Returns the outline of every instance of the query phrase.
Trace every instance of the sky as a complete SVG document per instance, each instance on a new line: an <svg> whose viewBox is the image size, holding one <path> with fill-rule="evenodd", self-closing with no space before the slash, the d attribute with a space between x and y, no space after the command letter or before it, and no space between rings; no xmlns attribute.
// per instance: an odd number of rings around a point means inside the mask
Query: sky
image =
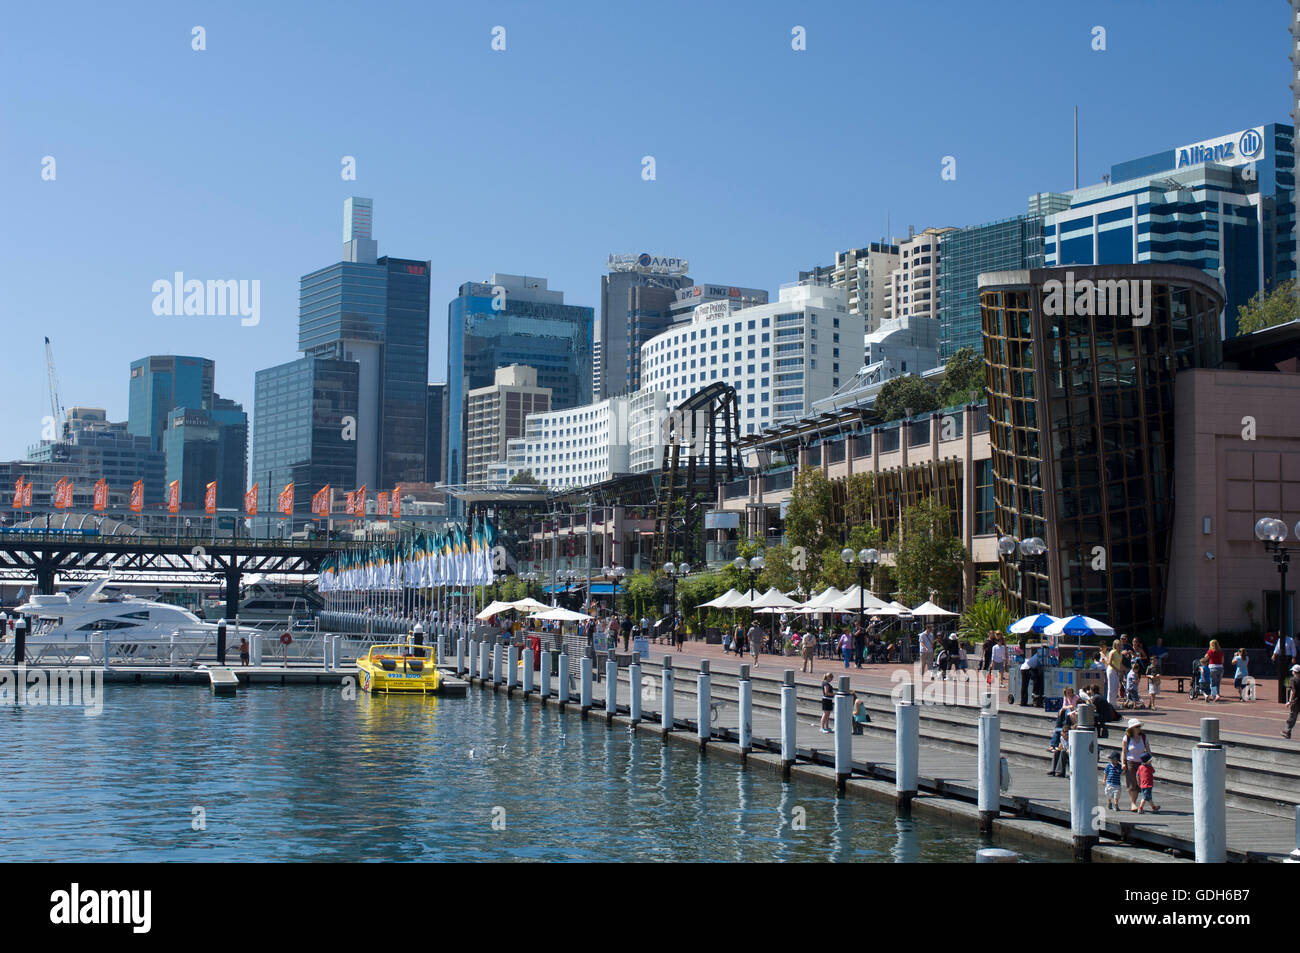
<svg viewBox="0 0 1300 953"><path fill-rule="evenodd" d="M63 406L104 406L113 420L127 419L129 363L148 354L196 354L216 361L216 390L253 412L254 371L297 358L298 278L341 259L342 205L348 195L371 197L379 253L432 261L430 381L446 380L447 305L460 284L500 272L542 276L572 304L598 307L600 278L610 252L688 258L695 281L776 289L843 249L933 225L972 225L1024 213L1029 194L1072 187L1072 107L1079 107L1079 184L1096 184L1114 163L1268 122L1290 122L1288 5L1274 0L1226 2L752 2L566 3L320 2L182 3L17 4L6 11L6 51L0 62L0 174L5 222L0 230L0 335L5 413L0 414L0 460L20 457L39 437L50 408L43 337L52 339ZM154 283L180 272L189 279L260 282L258 324L232 316L156 315ZM945 156L955 159L955 179L941 178ZM355 158L355 181L342 178L347 156ZM496 27L504 28L504 50L492 49ZM654 158L654 179L642 177L647 155Z"/></svg>

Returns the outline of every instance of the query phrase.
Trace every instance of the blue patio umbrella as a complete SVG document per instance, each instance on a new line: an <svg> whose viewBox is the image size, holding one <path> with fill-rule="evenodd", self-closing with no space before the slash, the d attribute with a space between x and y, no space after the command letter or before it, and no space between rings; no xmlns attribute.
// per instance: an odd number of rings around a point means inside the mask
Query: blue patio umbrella
<svg viewBox="0 0 1300 953"><path fill-rule="evenodd" d="M1008 626L1008 632L1012 634L1041 633L1049 626L1061 621L1056 617L1045 613L1036 614L1019 619Z"/></svg>
<svg viewBox="0 0 1300 953"><path fill-rule="evenodd" d="M1045 630L1045 634L1054 635L1065 635L1073 637L1096 636L1114 636L1115 630L1105 623L1090 617L1080 615L1076 615L1055 622Z"/></svg>

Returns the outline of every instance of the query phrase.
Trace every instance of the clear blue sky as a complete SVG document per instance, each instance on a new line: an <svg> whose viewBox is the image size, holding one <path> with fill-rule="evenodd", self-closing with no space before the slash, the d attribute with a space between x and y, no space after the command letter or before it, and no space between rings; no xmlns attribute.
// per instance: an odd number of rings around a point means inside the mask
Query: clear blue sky
<svg viewBox="0 0 1300 953"><path fill-rule="evenodd" d="M213 357L218 391L252 410L254 370L296 358L298 277L340 259L342 200L352 194L373 197L379 253L432 260L430 379L446 379L446 305L460 283L499 271L542 275L572 303L597 306L600 274L609 252L645 252L689 258L695 279L775 289L840 250L913 226L968 225L1023 213L1028 194L1071 186L1071 107L1080 105L1080 183L1093 184L1115 162L1289 116L1288 6L1279 0L1051 3L669 2L654 3L130 3L14 4L5 12L5 54L0 59L0 155L4 224L0 231L0 329L4 355L0 458L15 458L37 439L48 404L42 336L53 338L64 405L106 406L112 419L126 419L128 362L152 352ZM261 324L243 328L236 317L155 317L151 285L178 270L190 278L261 280ZM340 179L342 156L357 157L357 181ZM957 180L939 178L944 155L957 157ZM657 180L641 180L643 155L656 157ZM807 28L807 51L790 49L795 25ZM491 51L491 30L506 27L506 52ZM190 49L195 24L206 28L206 52ZM1095 25L1107 29L1105 53L1090 49ZM57 179L42 182L41 161L54 156Z"/></svg>

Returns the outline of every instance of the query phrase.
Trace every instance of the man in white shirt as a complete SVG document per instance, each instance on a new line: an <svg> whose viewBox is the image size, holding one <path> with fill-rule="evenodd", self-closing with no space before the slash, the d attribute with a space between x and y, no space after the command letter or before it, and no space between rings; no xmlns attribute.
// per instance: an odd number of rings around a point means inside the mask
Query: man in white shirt
<svg viewBox="0 0 1300 953"><path fill-rule="evenodd" d="M920 662L922 677L928 677L933 654L934 636L932 625L927 625L920 635Z"/></svg>
<svg viewBox="0 0 1300 953"><path fill-rule="evenodd" d="M1041 698L1043 691L1043 679L1042 662L1038 648L1033 648L1029 656L1021 666L1020 705L1025 708L1029 703L1027 699L1029 686L1032 681L1034 687L1033 698Z"/></svg>

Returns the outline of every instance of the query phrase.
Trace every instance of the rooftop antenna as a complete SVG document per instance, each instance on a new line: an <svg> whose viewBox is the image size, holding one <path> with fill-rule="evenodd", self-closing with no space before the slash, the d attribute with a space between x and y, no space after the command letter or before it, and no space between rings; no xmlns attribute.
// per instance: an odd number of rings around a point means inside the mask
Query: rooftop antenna
<svg viewBox="0 0 1300 953"><path fill-rule="evenodd" d="M1074 107L1074 189L1078 189L1079 185L1078 174L1078 108L1076 104Z"/></svg>

